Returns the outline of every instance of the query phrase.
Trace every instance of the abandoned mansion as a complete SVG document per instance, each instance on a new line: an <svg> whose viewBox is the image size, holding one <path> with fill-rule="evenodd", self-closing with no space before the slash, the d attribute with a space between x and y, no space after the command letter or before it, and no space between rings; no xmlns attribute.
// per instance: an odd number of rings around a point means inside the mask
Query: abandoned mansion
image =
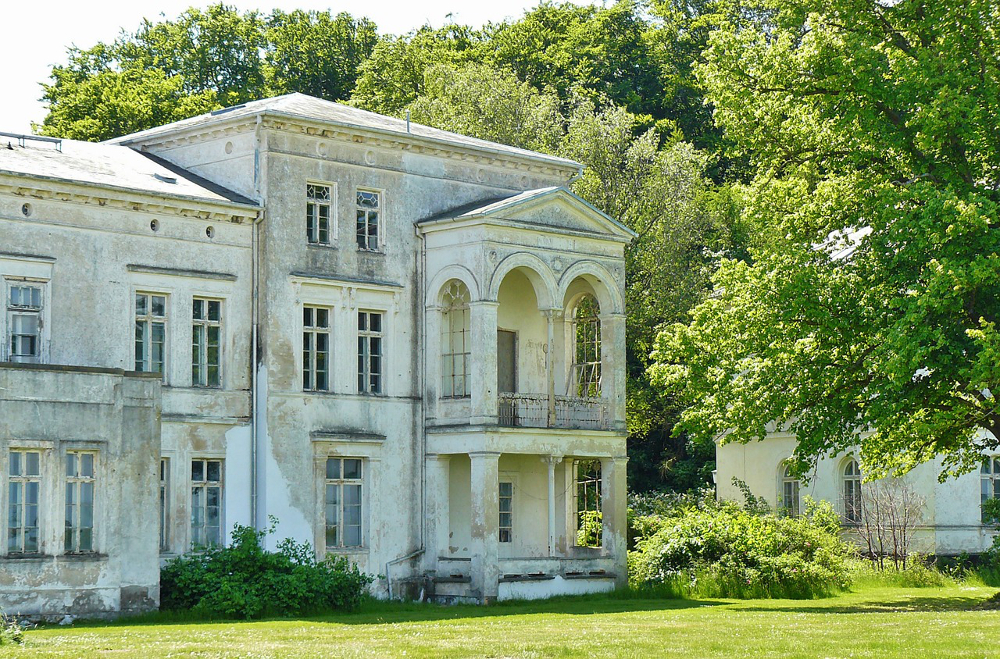
<svg viewBox="0 0 1000 659"><path fill-rule="evenodd" d="M162 560L227 540L234 525L276 526L270 545L286 537L311 543L319 557L340 554L373 576L376 594L477 602L607 590L626 580L626 504L624 250L633 233L567 190L581 168L571 161L450 133L294 93L233 107L98 144L3 134L0 153L0 608L12 614L96 616L157 608Z"/></svg>

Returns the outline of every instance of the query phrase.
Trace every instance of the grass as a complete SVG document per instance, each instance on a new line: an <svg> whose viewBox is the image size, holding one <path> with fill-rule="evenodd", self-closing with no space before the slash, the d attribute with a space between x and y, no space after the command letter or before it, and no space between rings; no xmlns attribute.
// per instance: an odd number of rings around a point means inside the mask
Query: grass
<svg viewBox="0 0 1000 659"><path fill-rule="evenodd" d="M954 584L931 588L875 587L818 600L650 600L614 596L566 598L537 602L504 603L488 607L369 603L360 612L303 619L254 622L169 622L165 615L111 624L80 624L70 627L49 627L28 631L24 647L0 646L0 657L369 657L373 656L450 657L878 657L1000 657L1000 611L977 609L997 588Z"/></svg>

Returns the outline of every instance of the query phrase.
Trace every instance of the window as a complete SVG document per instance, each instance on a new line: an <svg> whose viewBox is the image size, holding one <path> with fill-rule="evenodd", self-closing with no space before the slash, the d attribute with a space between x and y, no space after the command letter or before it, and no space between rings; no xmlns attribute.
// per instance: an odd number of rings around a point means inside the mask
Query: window
<svg viewBox="0 0 1000 659"><path fill-rule="evenodd" d="M169 498L170 462L169 458L161 458L159 464L159 547L161 552L169 551L170 545L169 539L170 511Z"/></svg>
<svg viewBox="0 0 1000 659"><path fill-rule="evenodd" d="M382 313L362 311L358 313L358 387L359 393L370 394L382 394Z"/></svg>
<svg viewBox="0 0 1000 659"><path fill-rule="evenodd" d="M95 491L95 454L84 452L66 452L65 536L64 548L67 553L80 553L94 551L94 513Z"/></svg>
<svg viewBox="0 0 1000 659"><path fill-rule="evenodd" d="M221 300L194 298L192 314L192 382L193 386L212 387L220 387L221 380Z"/></svg>
<svg viewBox="0 0 1000 659"><path fill-rule="evenodd" d="M601 530L601 518L602 496L601 485L602 477L600 460L579 460L574 462L575 480L575 500L577 531L576 546L600 547L602 543Z"/></svg>
<svg viewBox="0 0 1000 659"><path fill-rule="evenodd" d="M1000 456L992 456L984 459L981 468L981 504L985 504L989 499L1000 499ZM985 512L984 510L983 520L985 523Z"/></svg>
<svg viewBox="0 0 1000 659"><path fill-rule="evenodd" d="M581 300L574 310L573 321L574 350L572 372L573 394L579 397L591 398L600 396L601 380L601 332L598 303L593 297L588 295Z"/></svg>
<svg viewBox="0 0 1000 659"><path fill-rule="evenodd" d="M358 249L368 251L379 251L379 229L380 193L375 191L357 190L356 197L357 239Z"/></svg>
<svg viewBox="0 0 1000 659"><path fill-rule="evenodd" d="M191 513L191 540L194 547L222 545L222 503L223 487L222 460L196 459L192 463L191 480L192 484Z"/></svg>
<svg viewBox="0 0 1000 659"><path fill-rule="evenodd" d="M306 189L307 202L306 207L306 216L307 240L309 244L330 245L331 191L331 187L325 185L307 184Z"/></svg>
<svg viewBox="0 0 1000 659"><path fill-rule="evenodd" d="M782 469L780 496L780 509L783 514L790 516L798 516L800 508L799 503L799 483L798 479L794 477L789 466L785 464Z"/></svg>
<svg viewBox="0 0 1000 659"><path fill-rule="evenodd" d="M326 391L329 387L329 369L330 313L328 308L304 306L303 311L303 353L302 357L303 373L303 390Z"/></svg>
<svg viewBox="0 0 1000 659"><path fill-rule="evenodd" d="M325 544L328 549L362 546L362 460L355 458L331 458L326 460L325 497Z"/></svg>
<svg viewBox="0 0 1000 659"><path fill-rule="evenodd" d="M166 296L143 293L135 293L135 343L134 347L135 371L160 373L164 371L166 316Z"/></svg>
<svg viewBox="0 0 1000 659"><path fill-rule="evenodd" d="M846 464L844 468L844 516L845 522L852 524L856 524L860 523L862 516L861 472L857 461L852 458Z"/></svg>
<svg viewBox="0 0 1000 659"><path fill-rule="evenodd" d="M504 543L508 543L512 542L513 492L513 482L499 482L499 542Z"/></svg>
<svg viewBox="0 0 1000 659"><path fill-rule="evenodd" d="M14 450L9 453L8 479L8 512L7 516L8 540L7 547L8 553L36 553L40 552L39 537L39 502L41 483L39 452Z"/></svg>
<svg viewBox="0 0 1000 659"><path fill-rule="evenodd" d="M42 288L39 284L19 283L10 284L7 305L7 311L9 334L9 361L21 363L37 363L41 361L41 334Z"/></svg>
<svg viewBox="0 0 1000 659"><path fill-rule="evenodd" d="M449 285L444 296L445 309L442 320L442 395L446 397L468 397L472 391L469 376L471 349L469 291L465 284L454 279Z"/></svg>

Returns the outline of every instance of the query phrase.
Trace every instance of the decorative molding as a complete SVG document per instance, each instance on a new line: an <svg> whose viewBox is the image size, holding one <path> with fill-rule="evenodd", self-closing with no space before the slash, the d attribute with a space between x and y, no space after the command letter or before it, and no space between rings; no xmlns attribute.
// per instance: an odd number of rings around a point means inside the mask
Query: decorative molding
<svg viewBox="0 0 1000 659"><path fill-rule="evenodd" d="M237 281L237 275L233 274L207 271L170 268L137 264L127 264L126 267L129 272L135 272L171 276L201 279L212 279L228 281Z"/></svg>

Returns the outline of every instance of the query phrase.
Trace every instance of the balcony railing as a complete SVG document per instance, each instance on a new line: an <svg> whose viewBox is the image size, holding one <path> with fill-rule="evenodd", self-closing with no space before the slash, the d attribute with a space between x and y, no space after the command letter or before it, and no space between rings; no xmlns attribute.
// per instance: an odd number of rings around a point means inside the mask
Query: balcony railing
<svg viewBox="0 0 1000 659"><path fill-rule="evenodd" d="M610 426L608 406L604 400L597 398L591 399L560 396L555 397L555 418L550 422L548 397L539 394L500 393L498 397L498 424L507 427L578 429L607 430Z"/></svg>

